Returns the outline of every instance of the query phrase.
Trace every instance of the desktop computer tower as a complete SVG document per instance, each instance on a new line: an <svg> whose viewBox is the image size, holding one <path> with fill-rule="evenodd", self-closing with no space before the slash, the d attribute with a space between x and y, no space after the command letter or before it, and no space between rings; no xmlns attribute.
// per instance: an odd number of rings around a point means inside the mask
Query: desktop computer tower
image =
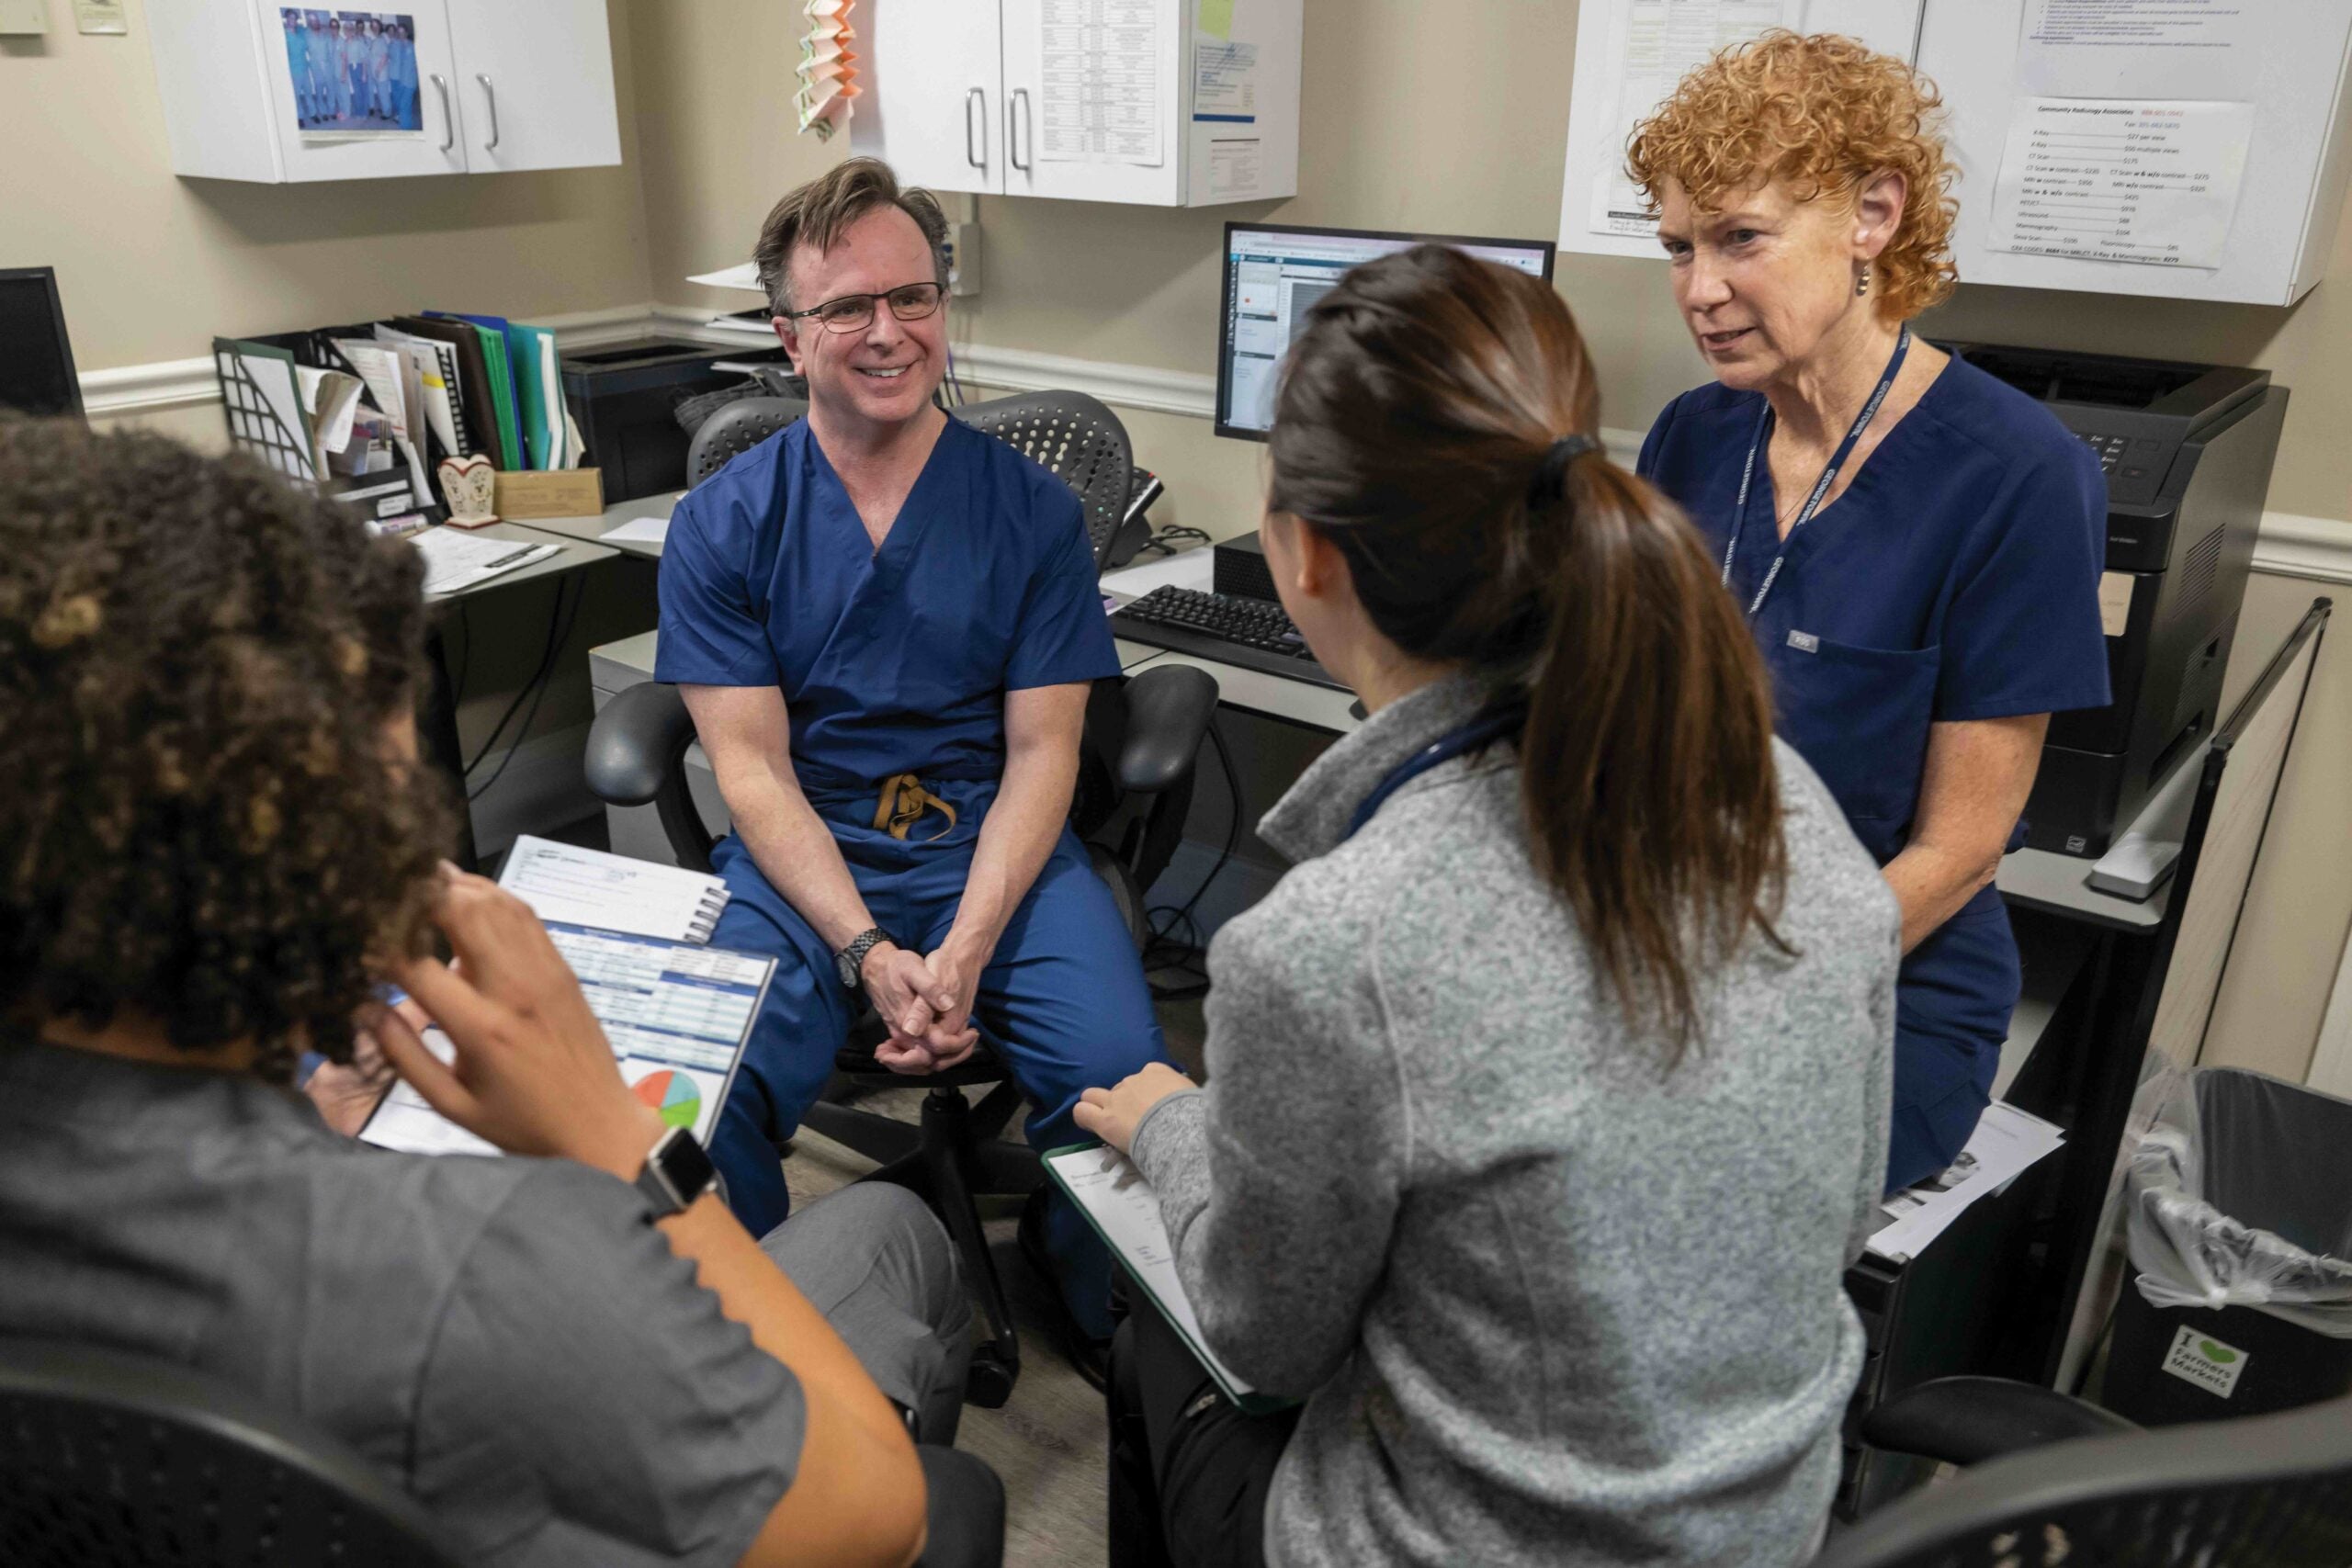
<svg viewBox="0 0 2352 1568"><path fill-rule="evenodd" d="M2040 400L2099 457L2109 490L2101 599L2112 700L2108 707L2053 715L2026 816L2028 846L2092 859L2106 853L2174 769L2196 755L2220 721L2221 692L2290 393L2262 371L1983 344L1953 344L1950 351Z"/></svg>

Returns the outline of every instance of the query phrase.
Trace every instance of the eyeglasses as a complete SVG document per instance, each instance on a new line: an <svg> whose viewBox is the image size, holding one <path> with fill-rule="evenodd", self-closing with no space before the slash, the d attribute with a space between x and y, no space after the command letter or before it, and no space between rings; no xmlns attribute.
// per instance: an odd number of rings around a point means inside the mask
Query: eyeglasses
<svg viewBox="0 0 2352 1568"><path fill-rule="evenodd" d="M815 317L826 330L838 334L864 330L873 321L876 300L887 300L894 317L902 322L925 319L938 310L943 296L941 286L934 282L922 282L872 294L854 294L836 298L808 310L786 312L787 319L796 320Z"/></svg>

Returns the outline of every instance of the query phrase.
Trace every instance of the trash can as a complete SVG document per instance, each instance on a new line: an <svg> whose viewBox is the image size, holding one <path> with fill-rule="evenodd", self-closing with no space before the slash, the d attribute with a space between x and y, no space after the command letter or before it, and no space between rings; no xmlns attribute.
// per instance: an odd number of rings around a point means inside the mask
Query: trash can
<svg viewBox="0 0 2352 1568"><path fill-rule="evenodd" d="M2285 1410L2352 1393L2352 1102L2247 1070L2214 1068L2186 1073L2132 1156L2128 1175L2128 1250L2136 1277L2119 1300L2101 1402L2120 1415L2152 1427Z"/></svg>

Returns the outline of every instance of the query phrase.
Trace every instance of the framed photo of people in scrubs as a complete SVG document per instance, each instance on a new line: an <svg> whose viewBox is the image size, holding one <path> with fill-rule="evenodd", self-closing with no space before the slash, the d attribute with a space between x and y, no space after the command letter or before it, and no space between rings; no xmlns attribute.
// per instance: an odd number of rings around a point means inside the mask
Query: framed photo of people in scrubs
<svg viewBox="0 0 2352 1568"><path fill-rule="evenodd" d="M282 7L279 12L288 73L300 132L311 140L353 140L422 136L423 125L413 16L406 13L380 13Z"/></svg>

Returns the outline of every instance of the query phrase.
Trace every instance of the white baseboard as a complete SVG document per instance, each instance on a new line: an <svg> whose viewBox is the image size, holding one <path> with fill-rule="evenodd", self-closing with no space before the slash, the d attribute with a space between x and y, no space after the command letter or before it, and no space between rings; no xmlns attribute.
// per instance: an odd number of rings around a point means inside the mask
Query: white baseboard
<svg viewBox="0 0 2352 1568"><path fill-rule="evenodd" d="M529 738L520 745L492 752L472 774L472 787L479 789L495 774L498 781L469 806L478 855L485 859L508 849L519 834L548 831L597 814L603 807L584 784L582 761L590 726L584 723Z"/></svg>
<svg viewBox="0 0 2352 1568"><path fill-rule="evenodd" d="M1113 406L1210 420L1215 414L1214 376L1121 362L1100 361L982 344L968 344L955 350L959 370L987 387L1011 391L1064 389L1087 393ZM100 419L217 402L218 389L211 359L200 357L89 371L80 377L87 413ZM562 349L592 347L654 333L739 347L758 345L758 339L706 326L714 312L707 308L648 303L537 318L536 323L554 332ZM2352 584L2352 522L2268 511L2263 518L2252 568L2267 574ZM1601 432L1611 459L1631 467L1644 436L1637 431L1610 429Z"/></svg>

